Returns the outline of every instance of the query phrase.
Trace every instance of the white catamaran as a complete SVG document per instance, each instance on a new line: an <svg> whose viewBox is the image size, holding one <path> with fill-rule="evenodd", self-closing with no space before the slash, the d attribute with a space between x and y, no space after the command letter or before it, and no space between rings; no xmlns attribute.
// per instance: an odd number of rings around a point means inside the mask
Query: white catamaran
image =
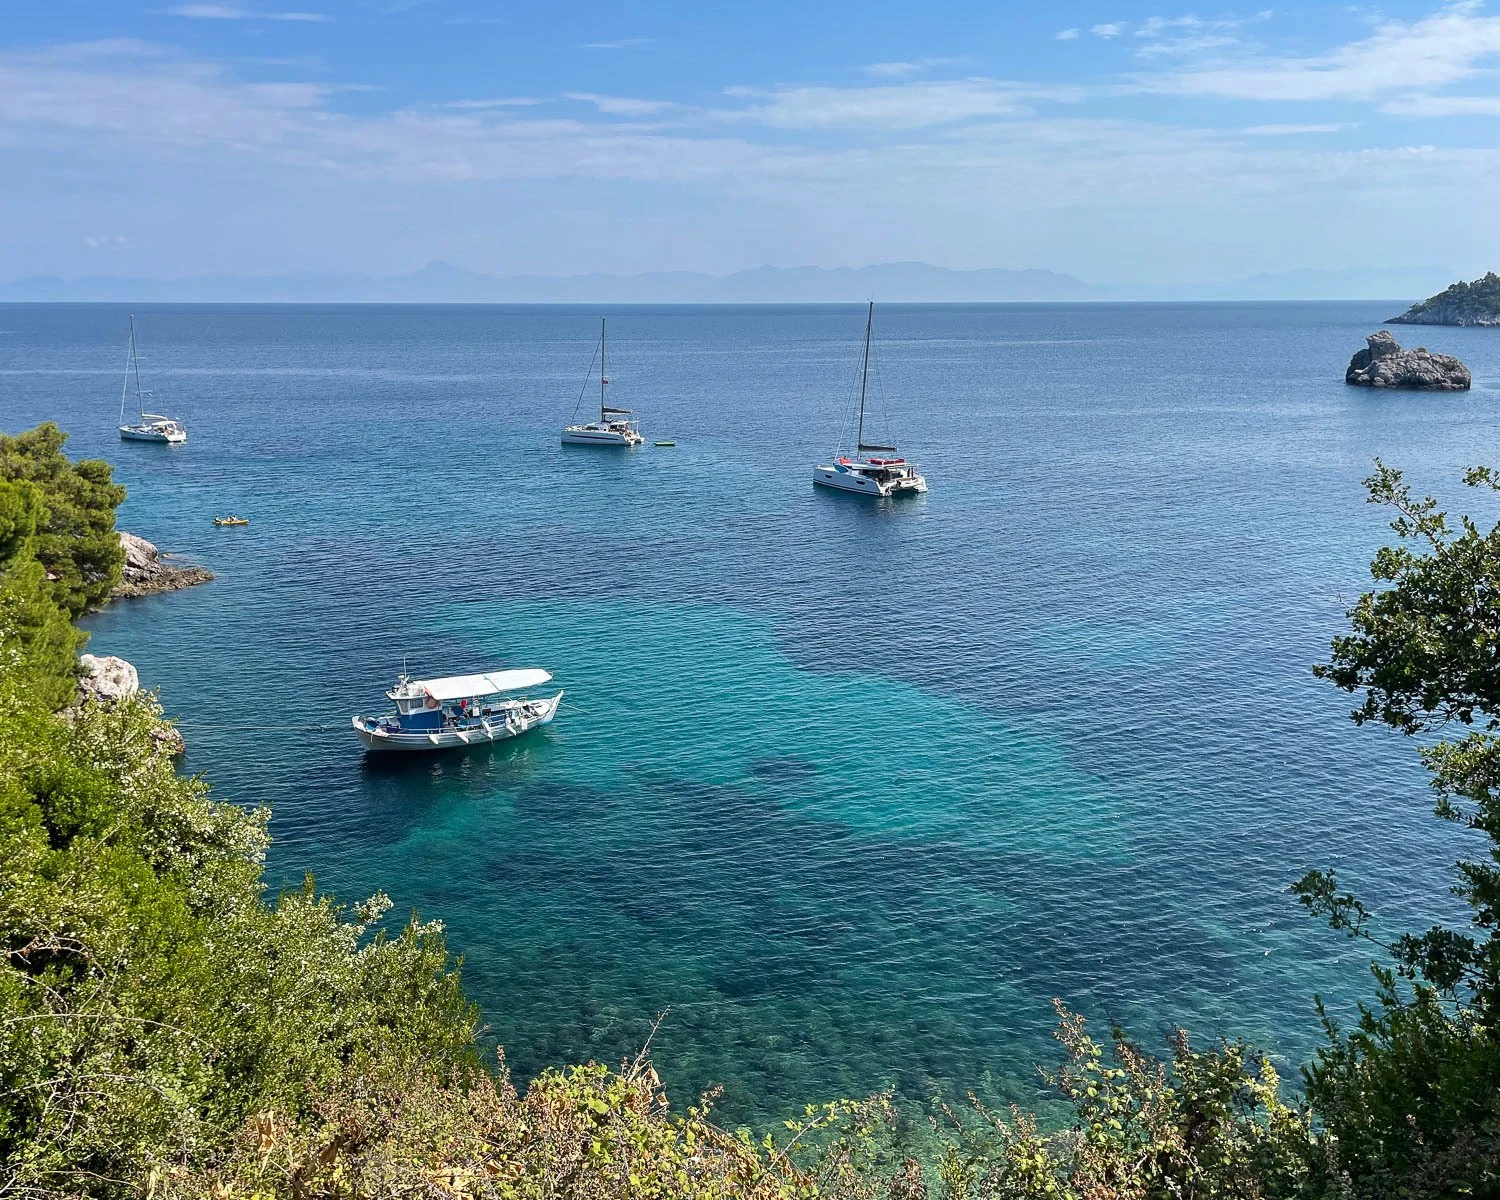
<svg viewBox="0 0 1500 1200"><path fill-rule="evenodd" d="M564 428L561 438L563 444L629 447L642 444L644 439L630 410L611 407L607 404L606 391L609 382L606 366L605 320L601 317L601 332L596 356L600 369L599 389L600 413L597 421L570 424ZM579 398L579 407L582 402L582 391ZM586 378L583 390L588 389ZM593 377L591 364L589 378Z"/></svg>
<svg viewBox="0 0 1500 1200"><path fill-rule="evenodd" d="M414 681L403 671L394 687L384 694L396 705L395 711L378 716L355 715L351 725L370 751L426 751L484 744L511 738L553 721L564 693L543 697L525 697L512 694L540 686L553 679L548 671L537 669L516 669Z"/></svg>
<svg viewBox="0 0 1500 1200"><path fill-rule="evenodd" d="M158 414L144 412L144 398L150 394L141 390L134 317L131 313L129 348L122 391L119 429L120 439L167 444L181 444L187 441L187 430L178 420ZM137 404L138 422L126 424L125 408L132 377Z"/></svg>
<svg viewBox="0 0 1500 1200"><path fill-rule="evenodd" d="M904 457L894 457L899 452L896 446L865 443L863 437L869 373L873 311L872 301L868 311L860 385L856 435L852 455L837 449L832 464L815 466L813 478L815 485L876 497L925 493L927 486L925 479Z"/></svg>

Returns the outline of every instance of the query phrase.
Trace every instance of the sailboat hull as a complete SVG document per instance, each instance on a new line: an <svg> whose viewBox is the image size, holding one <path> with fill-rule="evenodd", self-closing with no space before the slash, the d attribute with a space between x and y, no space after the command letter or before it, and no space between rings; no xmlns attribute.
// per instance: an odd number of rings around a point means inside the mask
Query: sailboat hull
<svg viewBox="0 0 1500 1200"><path fill-rule="evenodd" d="M119 430L121 440L174 445L186 443L187 433L180 428L167 432L155 429L121 426Z"/></svg>

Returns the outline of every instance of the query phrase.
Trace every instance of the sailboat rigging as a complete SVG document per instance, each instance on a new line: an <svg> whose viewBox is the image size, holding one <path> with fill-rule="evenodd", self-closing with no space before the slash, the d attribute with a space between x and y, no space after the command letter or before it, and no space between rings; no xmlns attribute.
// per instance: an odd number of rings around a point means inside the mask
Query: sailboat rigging
<svg viewBox="0 0 1500 1200"><path fill-rule="evenodd" d="M863 433L865 422L873 325L873 300L868 307L861 369L856 436L852 456L837 450L832 464L815 466L813 480L816 485L878 497L927 492L926 479L904 457L889 457L899 453L898 446L865 442Z"/></svg>
<svg viewBox="0 0 1500 1200"><path fill-rule="evenodd" d="M134 314L130 314L130 331L128 355L122 389L118 431L122 440L142 441L163 444L181 444L187 441L187 430L178 420L164 415L144 412L144 401L151 393L142 391L141 386ZM138 420L134 423L126 423L125 409L132 378L133 379Z"/></svg>
<svg viewBox="0 0 1500 1200"><path fill-rule="evenodd" d="M597 420L584 423L575 422L566 426L562 433L561 442L565 444L631 447L645 442L631 410L613 407L608 403L606 390L608 385L607 358L606 319L601 317L601 332L596 354L599 365L599 416ZM582 390L579 399L580 407L582 402ZM589 379L593 375L591 363ZM586 378L584 390L588 389Z"/></svg>

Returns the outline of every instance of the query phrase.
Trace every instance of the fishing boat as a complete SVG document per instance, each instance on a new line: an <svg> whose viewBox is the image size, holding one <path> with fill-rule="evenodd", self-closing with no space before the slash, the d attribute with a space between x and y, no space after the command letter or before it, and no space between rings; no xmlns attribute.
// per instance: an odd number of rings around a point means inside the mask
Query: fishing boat
<svg viewBox="0 0 1500 1200"><path fill-rule="evenodd" d="M515 693L539 687L552 679L551 673L538 669L514 669L416 681L403 671L394 687L384 694L395 704L395 711L378 716L355 715L351 720L355 732L370 751L430 751L491 743L515 737L552 721L563 697L562 690L550 697L518 697Z"/></svg>
<svg viewBox="0 0 1500 1200"><path fill-rule="evenodd" d="M187 441L187 431L181 423L172 417L144 412L144 398L151 394L141 389L134 317L131 313L129 347L121 400L119 433L122 440L150 442L162 444L181 444ZM138 419L135 423L126 424L125 409L132 378L137 403Z"/></svg>
<svg viewBox="0 0 1500 1200"><path fill-rule="evenodd" d="M864 442L864 435L873 321L873 301L868 310L860 382L856 436L851 453L846 453L841 446L835 453L833 463L815 466L813 477L814 485L875 497L926 493L926 480L906 458L898 457L897 446Z"/></svg>
<svg viewBox="0 0 1500 1200"><path fill-rule="evenodd" d="M609 384L606 360L605 318L601 318L601 335L596 349L595 360L599 365L599 415L598 420L566 425L562 433L561 440L563 444L617 447L630 447L642 444L645 440L631 411L609 406L605 393ZM594 371L592 361L574 413L576 418Z"/></svg>
<svg viewBox="0 0 1500 1200"><path fill-rule="evenodd" d="M231 515L224 517L213 517L213 524L216 526L224 527L235 526L244 526L249 524L248 518L244 518L236 515Z"/></svg>

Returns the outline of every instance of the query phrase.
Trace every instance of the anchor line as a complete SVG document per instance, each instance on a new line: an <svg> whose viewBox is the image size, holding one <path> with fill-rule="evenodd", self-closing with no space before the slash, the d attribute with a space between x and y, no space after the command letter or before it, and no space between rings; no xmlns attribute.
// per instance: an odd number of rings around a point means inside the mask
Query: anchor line
<svg viewBox="0 0 1500 1200"><path fill-rule="evenodd" d="M202 722L190 720L178 720L168 717L167 721L174 727L184 729L206 731L242 731L337 732L345 726L332 726L325 724L291 725L279 723L273 724L223 724Z"/></svg>

